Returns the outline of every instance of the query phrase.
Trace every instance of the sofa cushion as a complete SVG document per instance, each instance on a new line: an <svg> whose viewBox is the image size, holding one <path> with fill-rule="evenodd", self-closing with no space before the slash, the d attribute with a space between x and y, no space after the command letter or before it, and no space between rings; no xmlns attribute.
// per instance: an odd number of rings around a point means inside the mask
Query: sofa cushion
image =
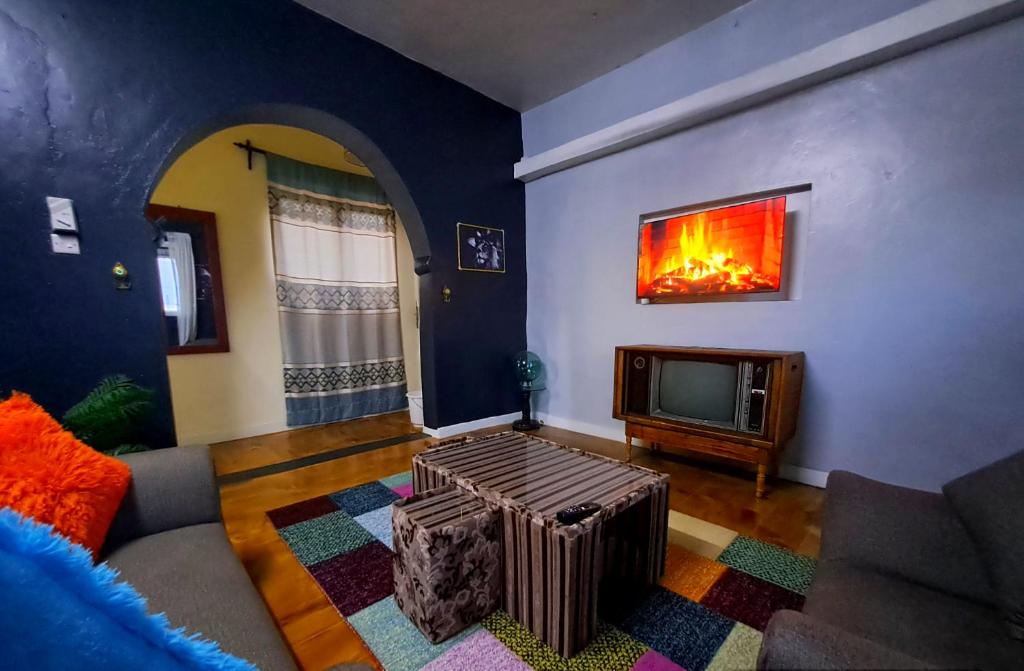
<svg viewBox="0 0 1024 671"><path fill-rule="evenodd" d="M967 530L943 494L905 488L876 481L848 472L834 471L829 474L823 515L820 559L824 561L843 561L868 569L899 576L913 582L992 606L997 604L979 551Z"/></svg>
<svg viewBox="0 0 1024 671"><path fill-rule="evenodd" d="M85 547L95 556L102 546L108 530L128 487L131 476L130 468L120 461L95 451L66 430L28 396L17 392L0 404L0 507L9 507L44 524L49 524L68 539Z"/></svg>
<svg viewBox="0 0 1024 671"><path fill-rule="evenodd" d="M208 446L175 447L121 455L117 458L130 466L132 481L108 532L105 549L108 554L123 543L136 538L186 526L211 522L222 522L220 500L213 463Z"/></svg>
<svg viewBox="0 0 1024 671"><path fill-rule="evenodd" d="M804 613L855 635L942 668L1017 668L1024 657L1024 643L1006 636L996 608L963 599L898 578L841 562L824 561L819 563L803 609Z"/></svg>
<svg viewBox="0 0 1024 671"><path fill-rule="evenodd" d="M789 610L780 610L773 615L764 632L756 668L785 670L796 669L813 669L817 671L845 671L851 669L936 669L932 665L846 631L800 612Z"/></svg>
<svg viewBox="0 0 1024 671"><path fill-rule="evenodd" d="M1012 636L1024 641L1024 450L1015 454L947 483L942 490L967 528L980 550Z"/></svg>
<svg viewBox="0 0 1024 671"><path fill-rule="evenodd" d="M208 523L179 528L136 539L121 546L107 557L107 563L116 569L147 598L153 610L165 612L172 625L200 631L220 644L224 650L252 662L263 671L295 670L295 663L265 605L233 551L221 523Z"/></svg>

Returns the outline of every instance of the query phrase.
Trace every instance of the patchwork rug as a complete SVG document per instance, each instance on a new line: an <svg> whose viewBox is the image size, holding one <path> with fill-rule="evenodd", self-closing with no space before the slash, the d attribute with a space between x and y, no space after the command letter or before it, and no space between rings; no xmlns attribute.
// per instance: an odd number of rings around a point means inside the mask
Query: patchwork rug
<svg viewBox="0 0 1024 671"><path fill-rule="evenodd" d="M716 671L754 668L763 630L772 614L779 609L800 609L814 569L815 560L751 538L730 534L724 548L700 542L698 553L670 543L664 578L636 607L608 622L601 621L597 638L579 654L566 660L503 612L496 612L475 626L438 645L431 645L398 609L393 598L392 575L391 502L412 494L411 474L407 472L267 512L277 531L340 613L358 633L386 671L479 671L573 670L616 671Z"/></svg>

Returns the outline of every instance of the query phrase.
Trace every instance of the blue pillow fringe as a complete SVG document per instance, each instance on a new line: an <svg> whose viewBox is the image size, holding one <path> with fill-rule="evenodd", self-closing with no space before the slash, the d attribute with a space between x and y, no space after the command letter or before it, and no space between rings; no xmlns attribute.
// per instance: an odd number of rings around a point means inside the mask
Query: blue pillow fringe
<svg viewBox="0 0 1024 671"><path fill-rule="evenodd" d="M118 581L119 573L106 564L93 565L92 555L84 547L72 543L55 531L53 527L22 516L10 508L0 509L0 552L29 559L47 576L69 593L106 616L110 620L158 649L165 650L185 666L214 671L256 671L256 667L247 661L224 652L217 643L203 638L200 633L187 633L184 627L173 628L164 613L148 614L146 600L128 583Z"/></svg>

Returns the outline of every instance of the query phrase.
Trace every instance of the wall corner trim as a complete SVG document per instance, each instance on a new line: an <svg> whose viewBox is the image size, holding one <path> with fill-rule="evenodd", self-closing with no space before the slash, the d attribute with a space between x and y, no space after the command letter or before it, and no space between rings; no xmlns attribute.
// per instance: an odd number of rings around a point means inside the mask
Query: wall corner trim
<svg viewBox="0 0 1024 671"><path fill-rule="evenodd" d="M532 156L523 157L514 167L514 178L527 182L642 144L859 70L864 69L1004 21L1024 13L1024 0L930 0L921 5L749 73L713 86Z"/></svg>
<svg viewBox="0 0 1024 671"><path fill-rule="evenodd" d="M443 439L464 433L481 429L494 427L510 423L521 417L519 412L508 413L508 414L489 417L437 428L423 426L422 431L431 437Z"/></svg>

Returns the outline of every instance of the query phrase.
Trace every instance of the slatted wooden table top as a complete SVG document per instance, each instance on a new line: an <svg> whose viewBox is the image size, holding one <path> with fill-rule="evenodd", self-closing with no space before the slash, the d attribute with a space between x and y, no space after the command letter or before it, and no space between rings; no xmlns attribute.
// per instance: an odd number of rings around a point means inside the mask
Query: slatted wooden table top
<svg viewBox="0 0 1024 671"><path fill-rule="evenodd" d="M461 440L442 444L414 457L414 464L438 473L487 500L527 511L548 525L556 525L555 514L570 505L593 501L605 507L608 514L613 514L615 506L629 496L667 480L667 475L515 432L506 432L482 438Z"/></svg>
<svg viewBox="0 0 1024 671"><path fill-rule="evenodd" d="M485 510L485 505L479 497L467 493L454 486L450 491L445 492L417 501L405 504L403 509L410 520L428 530L436 529L479 513Z"/></svg>
<svg viewBox="0 0 1024 671"><path fill-rule="evenodd" d="M414 490L418 493L451 484L501 509L504 576L502 606L516 620L564 657L571 657L588 644L597 632L597 607L602 579L641 590L657 582L664 570L667 523L668 475L519 433L507 432L490 436L465 438L443 443L413 457ZM591 501L603 505L599 512L571 525L558 524L555 513L569 506Z"/></svg>

